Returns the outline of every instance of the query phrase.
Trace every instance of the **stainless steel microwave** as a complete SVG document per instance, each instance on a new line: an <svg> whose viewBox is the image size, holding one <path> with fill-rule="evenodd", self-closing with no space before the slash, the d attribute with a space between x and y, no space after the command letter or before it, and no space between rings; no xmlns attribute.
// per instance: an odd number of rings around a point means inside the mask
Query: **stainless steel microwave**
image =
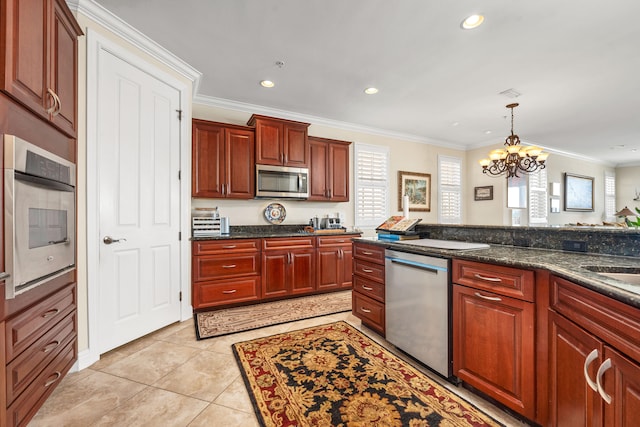
<svg viewBox="0 0 640 427"><path fill-rule="evenodd" d="M308 168L301 168L258 164L256 167L256 198L276 198L307 199L309 196L309 172Z"/></svg>

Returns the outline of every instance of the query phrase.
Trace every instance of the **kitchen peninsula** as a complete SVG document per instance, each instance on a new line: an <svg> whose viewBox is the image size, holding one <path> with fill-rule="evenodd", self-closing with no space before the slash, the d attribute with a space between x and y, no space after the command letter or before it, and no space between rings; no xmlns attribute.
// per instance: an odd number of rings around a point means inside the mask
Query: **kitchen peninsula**
<svg viewBox="0 0 640 427"><path fill-rule="evenodd" d="M388 249L451 259L451 295L450 313L452 324L453 374L463 385L540 425L558 425L560 420L572 419L579 425L604 425L604 421L615 420L614 425L625 425L640 409L637 391L640 387L640 286L637 281L640 271L640 231L633 229L558 227L502 227L431 225L421 225L416 229L427 238L488 243L490 248L458 251L416 245L414 241L391 242L368 238L354 238L354 254L375 253ZM354 285L354 295L362 291ZM365 325L371 321L361 316Z"/></svg>

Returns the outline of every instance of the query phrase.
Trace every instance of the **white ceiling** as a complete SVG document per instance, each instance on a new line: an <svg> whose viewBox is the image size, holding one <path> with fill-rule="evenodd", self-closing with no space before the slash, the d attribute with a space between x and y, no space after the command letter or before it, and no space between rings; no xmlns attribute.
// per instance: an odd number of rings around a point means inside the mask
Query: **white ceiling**
<svg viewBox="0 0 640 427"><path fill-rule="evenodd" d="M466 149L503 143L510 130L508 103L516 102L514 130L525 142L618 165L640 163L640 1L634 0L211 0L95 0L110 11L204 74L197 95L244 103L396 133L428 142ZM486 20L480 28L462 31L461 20L474 13L482 13ZM522 95L513 100L499 93L512 88ZM259 80L272 79L277 85L272 89L261 88ZM364 95L363 90L370 85L380 89L378 95ZM286 63L278 68L275 61Z"/></svg>

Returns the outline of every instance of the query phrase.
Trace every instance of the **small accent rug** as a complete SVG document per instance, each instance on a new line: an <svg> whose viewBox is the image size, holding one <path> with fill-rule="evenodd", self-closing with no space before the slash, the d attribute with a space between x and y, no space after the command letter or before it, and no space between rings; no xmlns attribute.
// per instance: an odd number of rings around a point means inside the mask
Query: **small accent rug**
<svg viewBox="0 0 640 427"><path fill-rule="evenodd" d="M387 427L466 426L503 426L471 404L441 386L346 323L337 322L234 344L233 350L261 424L266 427L341 426L348 427L383 426Z"/></svg>
<svg viewBox="0 0 640 427"><path fill-rule="evenodd" d="M284 300L269 302L212 311L194 313L196 334L199 340L294 321L352 310L352 300L351 291L347 290Z"/></svg>

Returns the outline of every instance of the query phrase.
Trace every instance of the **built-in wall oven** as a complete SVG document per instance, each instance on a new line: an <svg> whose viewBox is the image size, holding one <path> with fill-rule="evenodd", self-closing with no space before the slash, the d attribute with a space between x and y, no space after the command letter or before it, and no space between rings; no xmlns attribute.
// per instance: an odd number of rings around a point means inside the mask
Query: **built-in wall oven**
<svg viewBox="0 0 640 427"><path fill-rule="evenodd" d="M67 272L75 267L75 194L76 172L74 164L26 141L11 135L4 135L4 229L5 269L9 276L5 281L6 297L13 298L17 295Z"/></svg>

